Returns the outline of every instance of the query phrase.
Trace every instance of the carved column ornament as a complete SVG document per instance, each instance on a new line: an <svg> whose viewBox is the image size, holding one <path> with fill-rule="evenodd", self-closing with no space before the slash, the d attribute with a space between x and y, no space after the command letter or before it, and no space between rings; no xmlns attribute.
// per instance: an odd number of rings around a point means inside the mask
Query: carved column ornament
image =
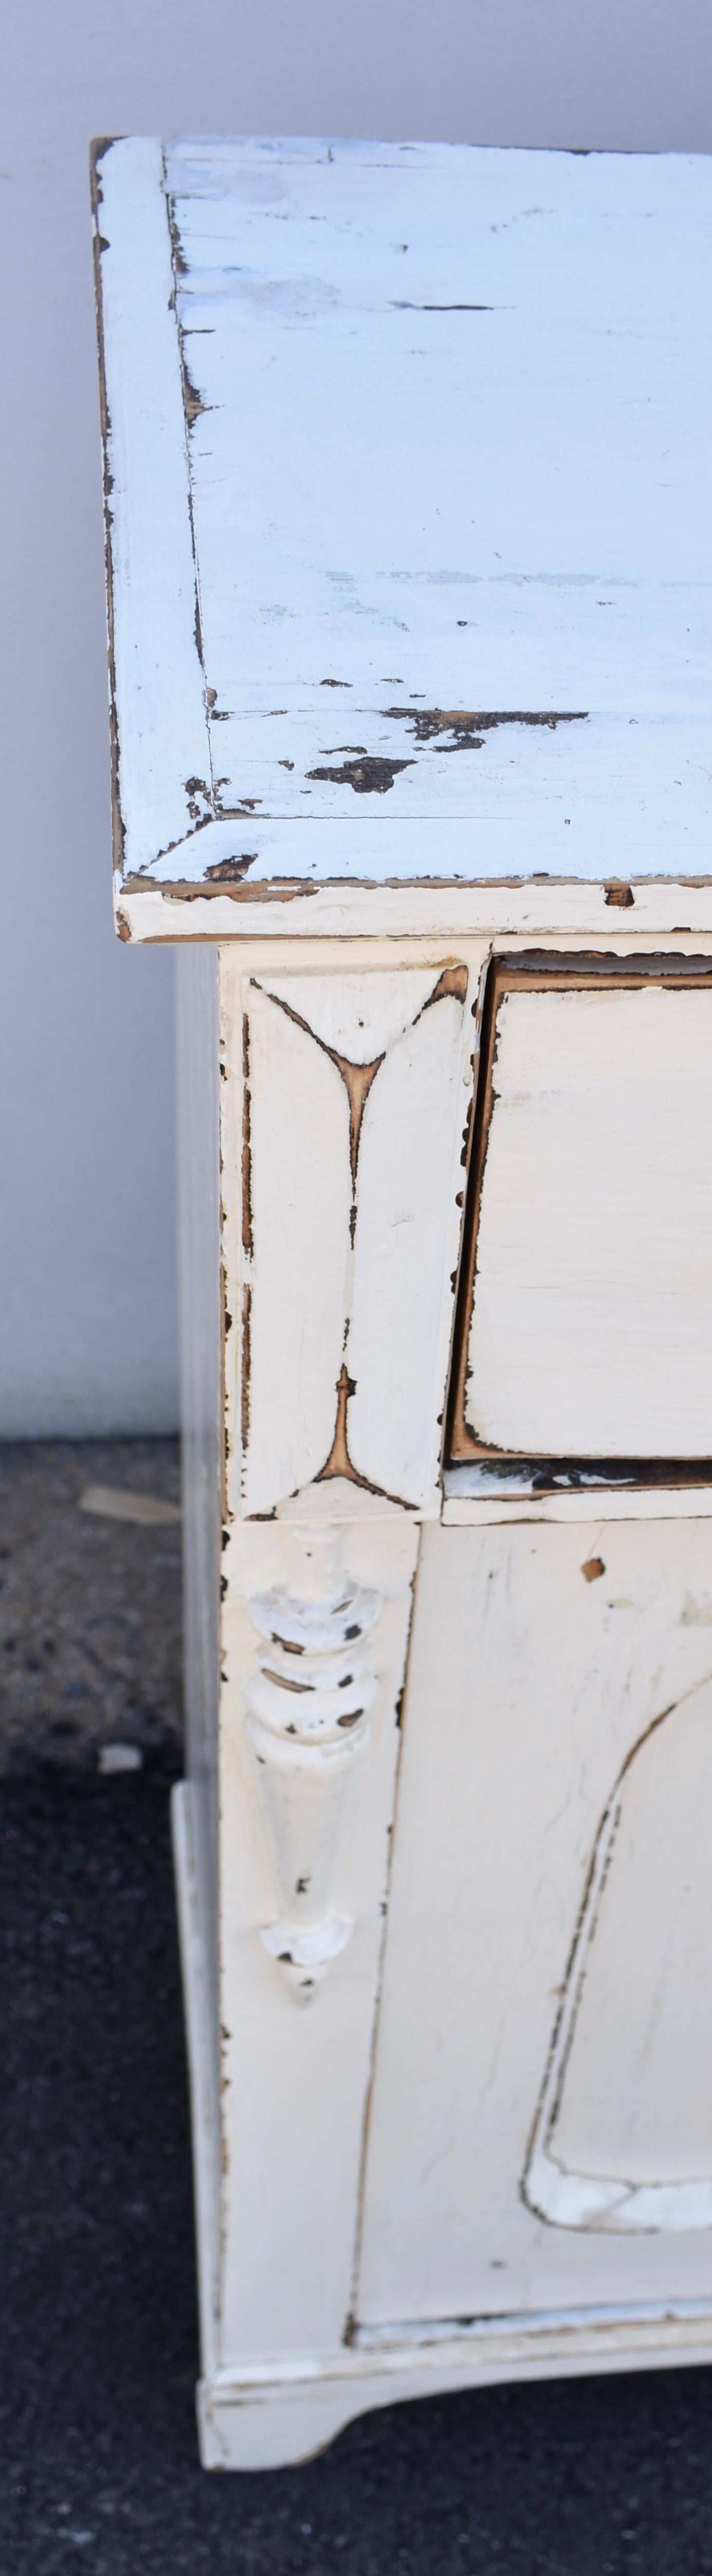
<svg viewBox="0 0 712 2576"><path fill-rule="evenodd" d="M368 1712L378 1687L366 1643L382 1609L380 1594L351 1583L340 1568L341 1533L319 1530L305 1535L295 1551L294 1588L278 1588L250 1600L250 1615L263 1641L258 1668L247 1684L248 1732L258 1767L261 1792L279 1886L281 1914L260 1932L266 1948L281 1962L296 2000L308 2001L350 1936L352 1921L332 1908L332 1888L348 1825L354 1776L370 1739Z"/></svg>

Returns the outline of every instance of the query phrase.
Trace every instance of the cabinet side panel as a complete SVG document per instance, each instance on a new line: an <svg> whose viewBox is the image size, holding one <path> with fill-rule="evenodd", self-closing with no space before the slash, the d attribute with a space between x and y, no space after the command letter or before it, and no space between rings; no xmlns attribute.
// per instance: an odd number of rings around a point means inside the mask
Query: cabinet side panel
<svg viewBox="0 0 712 2576"><path fill-rule="evenodd" d="M203 1938L208 1956L213 2024L216 2018L217 1828L217 1722L219 1679L220 1439L221 1402L218 985L217 950L201 945L179 951L176 958L179 1248L183 1497L185 1763L191 1778Z"/></svg>

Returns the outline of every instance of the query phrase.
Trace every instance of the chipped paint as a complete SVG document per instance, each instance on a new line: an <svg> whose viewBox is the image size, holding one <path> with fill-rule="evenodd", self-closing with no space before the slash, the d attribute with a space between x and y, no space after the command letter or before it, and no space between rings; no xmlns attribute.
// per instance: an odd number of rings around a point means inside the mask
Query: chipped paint
<svg viewBox="0 0 712 2576"><path fill-rule="evenodd" d="M218 884L224 886L239 882L246 876L251 866L255 864L257 853L242 853L239 857L227 858L205 869L205 882Z"/></svg>
<svg viewBox="0 0 712 2576"><path fill-rule="evenodd" d="M712 844L704 629L692 602L707 574L699 550L706 503L701 453L660 492L659 454L675 454L680 430L675 388L683 345L691 400L701 417L707 354L696 324L691 263L681 288L669 246L676 222L665 168L604 158L595 169L612 213L591 226L587 259L614 364L593 350L572 267L571 166L555 153L542 160L540 303L516 243L524 160L432 145L418 162L416 233L413 164L341 158L298 165L288 144L275 154L286 224L281 228L258 192L251 143L215 145L221 232L205 257L204 166L193 145L138 142L115 142L102 161L96 240L105 375L104 434L113 652L116 875L136 888L133 937L150 900L144 872L171 868L170 882L220 897L219 865L236 857L233 818L254 811L265 823L265 862L251 869L245 904L254 919L264 879L315 887L357 882L374 928L391 887L550 883L574 885L599 880L604 850L611 908L642 879L706 882ZM544 429L565 378L578 469L565 522ZM184 775L210 778L208 741L219 721L224 785L206 812L210 850L185 827L203 820L185 808ZM264 412L292 330L299 328L310 431L292 403ZM700 257L710 176L692 162L676 165L673 189ZM325 702L350 697L357 750L323 747ZM481 235L475 211L495 169L511 191L512 215ZM325 315L337 309L360 363L336 373ZM246 289L245 223L264 291L251 295L248 342L234 326ZM295 449L308 507L309 543L294 550ZM342 468L354 442L374 456L370 490ZM521 494L536 496L536 564L528 563ZM205 409L220 409L221 472L214 480ZM258 504L267 436L275 467L268 520ZM194 935L194 923L163 910L163 936ZM380 685L376 679L384 659L399 659L401 672ZM620 458L614 520L607 457ZM482 381L479 308L491 361ZM374 398L386 434L373 444ZM603 400L610 436L594 435ZM198 527L205 558L190 569ZM345 231L356 263L343 271ZM477 297L469 271L477 238Z"/></svg>
<svg viewBox="0 0 712 2576"><path fill-rule="evenodd" d="M247 1733L257 1761L260 1792L274 1858L282 1913L259 1932L265 1948L286 1971L288 1986L297 2002L310 2000L351 1937L352 1919L333 1910L332 1889L358 1773L370 1739L369 1713L378 1689L367 1640L382 1615L382 1595L350 1581L343 1562L341 1534L335 1530L322 1543L324 1596L313 1598L313 1547L302 1537L306 1595L281 1587L249 1599L250 1616L262 1640L257 1671L246 1681ZM297 1645L300 1656L298 1680L286 1661Z"/></svg>
<svg viewBox="0 0 712 2576"><path fill-rule="evenodd" d="M488 979L483 1025L482 1072L473 1137L446 1452L453 1462L471 1457L518 1464L535 1490L595 1473L602 1482L691 1482L712 1447L712 1416L706 1429L704 1374L690 1369L688 1351L704 1348L703 1296L682 1250L683 1235L696 1242L698 1190L680 1154L673 1098L666 1127L659 1092L664 1061L679 1081L684 1047L690 1050L690 1077L700 1114L707 1059L701 1011L710 977L710 960L631 951L617 957L535 952L495 964ZM512 1299L524 1294L511 1234L507 1283L509 1330L500 1336L491 1294L495 1251L482 1252L482 1206L493 1168L496 1224L504 1223L492 1143L517 1119L522 1137L522 1260L533 1262L530 1319L539 1293L542 1224L556 1230L557 1187L540 1128L544 1113L568 1171L580 1149L585 1091L576 1047L595 1051L604 1013L608 1074L614 1051L619 1065L619 1139L624 1119L633 1120L624 1184L612 1180L613 1140L609 1131L588 1135L586 1203L598 1206L595 1241L612 1222L608 1207L619 1209L611 1261L621 1282L616 1331L605 1258L597 1272L594 1243L585 1263L585 1289L572 1250L569 1289L561 1288L568 1257L559 1235L548 1294L558 1299L559 1329L544 1358L546 1331L535 1347L512 1321ZM676 1263L679 1328L675 1345L670 1342L671 1271L661 1286L655 1253L663 1151L669 1207L680 1184L674 1239L681 1244ZM606 1385L591 1399L591 1354L579 1331L582 1297L608 1353ZM542 1073L540 1050L553 1042L552 1010L561 1011L571 1048L557 1080ZM655 1179L648 1187L645 1145L653 1084L655 1088L657 1131ZM511 1050L523 1010L530 1015L521 1075L511 1074ZM633 1313L645 1319L645 1365L633 1366ZM529 1150L538 1176L539 1204L525 1216ZM504 1384L517 1388L517 1426L508 1412ZM547 1423L532 1418L547 1383ZM660 1352L653 1400L650 1383L651 1349ZM623 1206L639 1210L628 1217L623 1260ZM528 1378L522 1352L529 1346L533 1352Z"/></svg>
<svg viewBox="0 0 712 2576"><path fill-rule="evenodd" d="M436 748L442 751L483 748L487 734L509 726L536 728L554 732L560 724L588 722L588 711L474 711L451 709L392 706L384 711L390 720L407 723L418 743L436 742ZM438 737L448 734L453 738L448 742L438 741Z"/></svg>
<svg viewBox="0 0 712 2576"><path fill-rule="evenodd" d="M240 1392L240 1423L243 1451L247 1450L250 1430L250 1393L252 1293L250 1283L244 1283L242 1291L242 1334ZM229 1456L228 1435L226 1429L226 1461Z"/></svg>
<svg viewBox="0 0 712 2576"><path fill-rule="evenodd" d="M348 785L358 794L385 794L391 790L399 773L413 765L408 759L392 759L364 753L344 761L340 766L317 766L306 773L311 780Z"/></svg>
<svg viewBox="0 0 712 2576"><path fill-rule="evenodd" d="M452 1313L451 1275L460 1223L445 1177L460 1127L459 1070L468 969L452 955L416 969L362 976L281 976L263 971L242 983L237 956L221 963L227 991L243 994L255 1032L249 1056L249 1163L260 1175L257 1197L250 1200L250 1249L235 1234L233 1259L246 1264L254 1302L249 1450L241 1468L240 1507L251 1515L280 1506L310 1483L336 1486L341 1480L393 1511L411 1510L418 1499L438 1508L440 1423ZM367 1331L371 1239L380 1266L392 1247L379 1304L379 1375L359 1355ZM437 1396L431 1388L430 1326L437 1334ZM408 1125L405 1158L397 1144L400 1100ZM398 1389L395 1409L379 1379L382 1371ZM299 1035L299 1048L279 1038L279 1022ZM230 1161L245 1150L245 1130L230 1144ZM315 1274L313 1245L322 1240L321 1273ZM280 1428L266 1432L265 1406ZM382 1211L380 1201L387 1168L392 1170ZM362 1179L362 1145L368 1137L368 1159ZM437 1212L443 1203L443 1242ZM286 1153L283 1180L275 1177ZM308 1297L303 1327L297 1320Z"/></svg>
<svg viewBox="0 0 712 2576"><path fill-rule="evenodd" d="M250 1082L250 1039L249 1018L245 1011L242 1021L242 1109L241 1232L242 1250L247 1259L252 1259L254 1246L253 1241L251 1143L250 1118L251 1101Z"/></svg>
<svg viewBox="0 0 712 2576"><path fill-rule="evenodd" d="M323 1466L315 1479L315 1483L323 1483L336 1478L343 1478L367 1490L371 1490L365 1478L358 1475L354 1469L349 1454L347 1436L347 1415L349 1398L357 1391L355 1381L350 1378L344 1361L337 1384L337 1398L335 1428L331 1449Z"/></svg>
<svg viewBox="0 0 712 2576"><path fill-rule="evenodd" d="M712 1676L705 1675L654 1716L627 1752L596 1833L565 1974L522 2184L524 2202L551 2225L588 2232L694 2231L712 2226L712 2159L706 2158L709 2171L653 2176L648 2147L642 2176L567 2170L556 2135L566 2109L566 2091L595 1951L594 1947L613 1871L624 1866L615 1855L632 1785L640 1780L640 1765L663 1731L678 1719L692 1721L694 1758L696 1703L699 1708L703 1744L708 1730ZM661 1998L658 1986L645 2030L630 2034L630 2047L640 2056L639 2079L655 2045ZM671 1937L688 1888L680 1891L660 1889L660 1904L672 1901ZM646 1821L644 1809L637 1828L631 1824L634 1847L639 1848ZM639 1944L646 1927L637 1926Z"/></svg>

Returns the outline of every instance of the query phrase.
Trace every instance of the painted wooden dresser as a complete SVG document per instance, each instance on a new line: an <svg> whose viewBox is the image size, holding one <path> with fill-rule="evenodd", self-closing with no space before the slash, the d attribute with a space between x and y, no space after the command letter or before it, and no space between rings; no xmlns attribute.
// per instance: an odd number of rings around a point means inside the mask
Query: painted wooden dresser
<svg viewBox="0 0 712 2576"><path fill-rule="evenodd" d="M692 159L223 139L102 144L94 160L108 532L117 931L124 941L175 942L178 976L189 1780L176 1799L176 1848L193 2097L203 2348L199 2413L206 2466L276 2465L313 2451L360 2409L468 2383L712 2358L712 944L709 291L712 164Z"/></svg>

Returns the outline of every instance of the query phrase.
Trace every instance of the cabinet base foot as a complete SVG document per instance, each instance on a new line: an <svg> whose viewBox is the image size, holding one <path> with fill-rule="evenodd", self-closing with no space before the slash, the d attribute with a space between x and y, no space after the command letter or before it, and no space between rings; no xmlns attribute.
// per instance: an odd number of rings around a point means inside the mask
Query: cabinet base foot
<svg viewBox="0 0 712 2576"><path fill-rule="evenodd" d="M581 2315L482 2320L460 2334L434 2329L400 2329L403 2340L367 2339L318 2365L305 2361L285 2366L260 2364L234 2371L224 2368L199 2382L197 2401L201 2462L206 2469L255 2470L293 2465L319 2454L357 2415L407 2400L509 2382L649 2368L700 2365L712 2361L712 2313L689 2302L678 2310L638 2310L625 2315L594 2311Z"/></svg>

